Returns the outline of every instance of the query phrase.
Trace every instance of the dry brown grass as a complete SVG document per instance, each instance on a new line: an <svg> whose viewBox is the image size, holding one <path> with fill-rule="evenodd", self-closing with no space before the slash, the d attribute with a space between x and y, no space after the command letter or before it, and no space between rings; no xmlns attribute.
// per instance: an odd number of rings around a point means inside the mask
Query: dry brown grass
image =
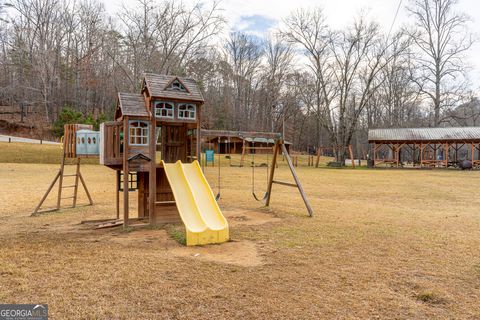
<svg viewBox="0 0 480 320"><path fill-rule="evenodd" d="M233 223L235 219L230 215L232 239L237 243L253 243L261 265L243 266L223 260L197 259L195 255L175 252L183 249L161 228L124 232L120 229L96 230L79 224L80 220L106 218L114 216L114 173L106 167L88 165L81 168L97 205L58 212L33 218L29 215L57 170L57 165L41 164L1 164L0 172L0 301L7 303L48 303L52 319L85 318L155 319L268 318L424 318L480 318L480 230L479 199L474 195L480 186L480 172L464 172L452 170L341 170L300 167L298 172L316 213L315 218L307 218L301 199L293 188L275 186L270 210L265 209L250 196L250 168L222 168L223 180L221 206L225 211L253 211L246 218L256 215L275 216L278 220L261 224ZM217 170L208 167L207 175L214 185ZM283 164L279 169L279 178L287 180L289 175ZM258 168L258 190L264 186L262 168ZM225 249L235 256L236 246L225 245ZM221 244L213 249L217 253L224 254Z"/></svg>

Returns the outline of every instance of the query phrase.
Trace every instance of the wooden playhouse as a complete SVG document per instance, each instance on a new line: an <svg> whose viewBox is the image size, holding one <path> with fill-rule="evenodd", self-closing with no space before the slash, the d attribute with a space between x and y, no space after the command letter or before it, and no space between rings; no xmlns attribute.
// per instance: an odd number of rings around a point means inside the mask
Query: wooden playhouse
<svg viewBox="0 0 480 320"><path fill-rule="evenodd" d="M204 99L195 81L191 79L172 76L152 74L145 74L140 94L130 93L119 93L117 107L115 114L115 121L103 123L100 129L100 163L116 171L117 176L116 199L117 218L120 214L120 191L138 189L138 218L154 224L176 222L180 220L172 192L161 161L168 163L173 163L179 160L185 164L199 158L200 146L200 112ZM125 226L137 219L131 219L129 212L129 192L123 192L123 222ZM155 194L154 198L149 196Z"/></svg>

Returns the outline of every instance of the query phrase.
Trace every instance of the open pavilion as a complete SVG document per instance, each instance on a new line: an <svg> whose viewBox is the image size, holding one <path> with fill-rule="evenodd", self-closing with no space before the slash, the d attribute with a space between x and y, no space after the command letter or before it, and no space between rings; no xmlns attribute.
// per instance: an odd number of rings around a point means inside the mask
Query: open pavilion
<svg viewBox="0 0 480 320"><path fill-rule="evenodd" d="M369 158L373 160L374 166L382 165L401 167L405 166L422 167L443 167L458 166L459 162L464 160L468 160L472 162L473 167L478 167L480 163L480 127L451 127L449 128L406 128L384 129L371 129L368 133L368 140L372 147L372 153Z"/></svg>

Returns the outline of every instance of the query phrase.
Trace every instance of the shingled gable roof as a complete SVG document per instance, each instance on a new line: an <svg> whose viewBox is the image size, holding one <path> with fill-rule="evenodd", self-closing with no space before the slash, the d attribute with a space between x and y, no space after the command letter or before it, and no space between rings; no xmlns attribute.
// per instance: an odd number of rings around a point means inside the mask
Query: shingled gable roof
<svg viewBox="0 0 480 320"><path fill-rule="evenodd" d="M118 93L118 98L119 106L121 110L123 116L130 116L149 117L149 113L145 105L145 100L142 94L126 93Z"/></svg>
<svg viewBox="0 0 480 320"><path fill-rule="evenodd" d="M144 85L152 97L171 99L187 100L189 101L204 102L203 96L195 80L190 78L186 78L169 75L163 75L148 73L144 74ZM171 83L177 79L181 82L184 87L186 88L187 92L180 91L176 90L169 90L168 88Z"/></svg>

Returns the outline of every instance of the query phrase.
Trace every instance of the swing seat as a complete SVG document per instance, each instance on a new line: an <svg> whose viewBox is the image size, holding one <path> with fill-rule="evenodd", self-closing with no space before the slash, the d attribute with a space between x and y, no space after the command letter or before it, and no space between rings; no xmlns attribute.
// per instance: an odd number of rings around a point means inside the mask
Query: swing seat
<svg viewBox="0 0 480 320"><path fill-rule="evenodd" d="M267 200L268 196L268 192L265 193L263 197L264 198L260 198L254 193L256 192L252 192L252 194L255 200L261 202L265 202Z"/></svg>

